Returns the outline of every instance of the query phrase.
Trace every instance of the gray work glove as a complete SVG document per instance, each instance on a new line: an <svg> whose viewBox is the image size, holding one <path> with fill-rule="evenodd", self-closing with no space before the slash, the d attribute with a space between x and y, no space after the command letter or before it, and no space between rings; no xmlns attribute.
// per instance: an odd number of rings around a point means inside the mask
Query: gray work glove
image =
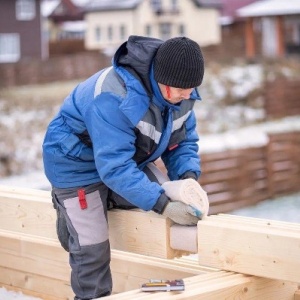
<svg viewBox="0 0 300 300"><path fill-rule="evenodd" d="M165 208L162 214L164 216L169 218L175 222L176 223L182 225L197 225L198 221L199 221L201 216L196 218L195 214L195 210L190 206L180 201L170 201Z"/></svg>

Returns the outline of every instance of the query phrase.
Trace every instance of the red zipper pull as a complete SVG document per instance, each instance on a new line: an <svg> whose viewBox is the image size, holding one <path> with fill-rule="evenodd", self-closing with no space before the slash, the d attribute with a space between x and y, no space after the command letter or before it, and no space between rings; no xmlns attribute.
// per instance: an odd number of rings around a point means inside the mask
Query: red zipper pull
<svg viewBox="0 0 300 300"><path fill-rule="evenodd" d="M79 189L77 193L78 193L79 203L82 210L87 209L88 205L87 207L87 204L86 198L85 191L84 189Z"/></svg>

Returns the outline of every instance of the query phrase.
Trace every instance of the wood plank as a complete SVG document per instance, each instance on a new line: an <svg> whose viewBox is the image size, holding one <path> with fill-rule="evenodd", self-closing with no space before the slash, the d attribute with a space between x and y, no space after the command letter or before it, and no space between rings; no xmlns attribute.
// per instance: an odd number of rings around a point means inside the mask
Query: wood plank
<svg viewBox="0 0 300 300"><path fill-rule="evenodd" d="M171 248L170 243L170 227L174 224L171 220L164 217L153 212L147 212L139 210L121 211L123 210L111 210L109 213L109 217L110 239L111 247L115 249L146 255L163 258L172 258L184 255L186 252L176 250Z"/></svg>
<svg viewBox="0 0 300 300"><path fill-rule="evenodd" d="M170 248L169 227L174 224L171 220L153 212L147 212L139 210L111 210L108 212L109 226L109 230L111 247L115 249L164 258L172 258L181 256L187 253ZM26 234L30 234L42 237L56 239L56 211L54 210L49 192L37 191L32 189L16 188L4 188L0 187L0 228Z"/></svg>
<svg viewBox="0 0 300 300"><path fill-rule="evenodd" d="M4 288L8 291L12 292L21 293L25 296L25 295L31 297L35 297L39 299L46 300L73 300L74 298L75 297L70 298L66 298L56 297L50 296L29 290L27 290L20 288L3 284L0 283L0 287ZM2 300L7 300L5 299L4 299Z"/></svg>
<svg viewBox="0 0 300 300"><path fill-rule="evenodd" d="M237 215L227 214L221 214L223 213L216 215L211 215L207 221L220 222L241 223L241 221L244 225L248 224L250 226L259 226L259 227L263 226L267 228L271 227L272 228L291 230L295 230L295 231L299 232L300 228L299 223L292 222L288 222L275 220L250 217Z"/></svg>
<svg viewBox="0 0 300 300"><path fill-rule="evenodd" d="M0 231L0 266L3 267L24 272L30 271L33 274L48 277L53 277L59 280L68 281L70 276L70 268L68 264L68 253L63 250L57 240L44 238L1 230Z"/></svg>
<svg viewBox="0 0 300 300"><path fill-rule="evenodd" d="M257 277L231 273L230 272L224 273L218 273L211 274L203 274L183 279L186 287L184 292L162 292L148 293L142 292L138 289L131 291L107 297L108 300L129 300L133 299L138 300L148 300L153 299L166 300L171 299L202 300L216 300L225 299L229 300L242 299L246 300L259 299L270 300L279 299L292 300L297 289L297 284Z"/></svg>
<svg viewBox="0 0 300 300"><path fill-rule="evenodd" d="M149 293L141 292L140 288L140 284L138 288L138 289L133 290L119 294L113 295L107 298L110 299L123 299L121 300L137 299L147 297L151 296L150 297L150 299L156 297L156 299L159 299L166 294L171 297L172 296L177 293L176 292L172 292L168 293L162 292ZM221 278L223 279L227 276L229 276L234 273L230 272L226 272L222 271L220 272L207 274L203 274L190 277L184 279L185 283L185 285L190 284L197 282L200 277L201 281L202 281L206 283L212 280ZM149 280L142 282L143 283L147 281Z"/></svg>
<svg viewBox="0 0 300 300"><path fill-rule="evenodd" d="M198 223L198 243L199 263L203 265L209 266L221 269L259 276L274 279L296 282L300 282L300 223L297 229L293 224L290 231L286 227L280 228L276 227L259 225L255 226L248 222L232 222L228 221L216 222L217 220L209 217Z"/></svg>
<svg viewBox="0 0 300 300"><path fill-rule="evenodd" d="M74 295L71 289L69 281L64 281L53 278L37 275L30 273L30 269L24 272L7 268L0 267L0 284L8 289L8 290L21 291L23 294L41 298L44 300L73 300Z"/></svg>
<svg viewBox="0 0 300 300"><path fill-rule="evenodd" d="M45 289L45 294L58 286L65 287L61 291L61 295L64 299L68 299L70 292L68 285L70 274L70 269L68 261L68 254L60 246L58 241L53 239L49 239L18 233L0 230L0 266L2 270L7 270L0 277L0 283L13 286L23 289L27 291L31 290L36 293L40 293ZM197 261L188 261L174 260L157 258L114 250L112 250L112 256L111 267L114 285L114 293L126 291L139 287L142 282L147 281L151 278L183 278L198 274L202 274L218 272L218 270L199 266ZM45 277L45 281L40 279Z"/></svg>
<svg viewBox="0 0 300 300"><path fill-rule="evenodd" d="M0 193L0 228L6 230L43 237L50 238L57 238L56 231L56 212L53 208L49 194L47 198L41 192L41 196L28 194L21 194L23 189L15 194L6 193L4 192Z"/></svg>

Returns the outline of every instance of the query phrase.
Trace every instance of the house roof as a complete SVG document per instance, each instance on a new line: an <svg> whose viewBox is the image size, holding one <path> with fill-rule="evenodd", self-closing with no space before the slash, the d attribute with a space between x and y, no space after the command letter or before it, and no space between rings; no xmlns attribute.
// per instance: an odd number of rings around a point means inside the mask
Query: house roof
<svg viewBox="0 0 300 300"><path fill-rule="evenodd" d="M49 0L45 1L42 1L41 4L41 13L43 17L48 17L54 10L59 4L60 2L60 0Z"/></svg>
<svg viewBox="0 0 300 300"><path fill-rule="evenodd" d="M238 17L236 13L237 9L258 1L259 0L221 0L222 4L220 20L220 24L223 25L229 25L235 22Z"/></svg>
<svg viewBox="0 0 300 300"><path fill-rule="evenodd" d="M89 2L92 2L92 0L72 0L73 3L77 6L82 7L86 6Z"/></svg>
<svg viewBox="0 0 300 300"><path fill-rule="evenodd" d="M54 21L54 22L75 21L82 20L83 18L83 11L82 7L80 7L74 4L72 0L61 0L60 2L48 17Z"/></svg>
<svg viewBox="0 0 300 300"><path fill-rule="evenodd" d="M263 0L265 1L261 1L248 5L237 10L237 14L242 17L253 17L272 16L287 15L291 15L300 14L300 0L290 0L286 1L282 0Z"/></svg>
<svg viewBox="0 0 300 300"><path fill-rule="evenodd" d="M91 1L86 5L84 10L87 11L96 11L100 10L103 11L120 10L129 9L133 9L137 6L143 1L141 0L95 0Z"/></svg>
<svg viewBox="0 0 300 300"><path fill-rule="evenodd" d="M213 8L211 7L217 8L221 8L222 6L222 0L193 0L193 1L197 6L202 7L206 7Z"/></svg>
<svg viewBox="0 0 300 300"><path fill-rule="evenodd" d="M85 11L98 11L96 10L106 11L128 9L133 9L145 0L93 0L88 3L85 7ZM209 7L220 8L222 4L222 0L191 0L199 7Z"/></svg>

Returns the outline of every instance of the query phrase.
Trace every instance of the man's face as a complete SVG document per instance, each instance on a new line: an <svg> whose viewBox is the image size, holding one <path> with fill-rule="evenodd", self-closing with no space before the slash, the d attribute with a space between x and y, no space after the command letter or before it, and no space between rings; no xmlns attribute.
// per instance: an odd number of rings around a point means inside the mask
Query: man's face
<svg viewBox="0 0 300 300"><path fill-rule="evenodd" d="M161 92L165 100L169 102L169 103L176 104L181 102L181 101L190 99L190 94L192 93L193 89L193 88L186 89L171 87L164 85L159 83L158 85L159 85Z"/></svg>

